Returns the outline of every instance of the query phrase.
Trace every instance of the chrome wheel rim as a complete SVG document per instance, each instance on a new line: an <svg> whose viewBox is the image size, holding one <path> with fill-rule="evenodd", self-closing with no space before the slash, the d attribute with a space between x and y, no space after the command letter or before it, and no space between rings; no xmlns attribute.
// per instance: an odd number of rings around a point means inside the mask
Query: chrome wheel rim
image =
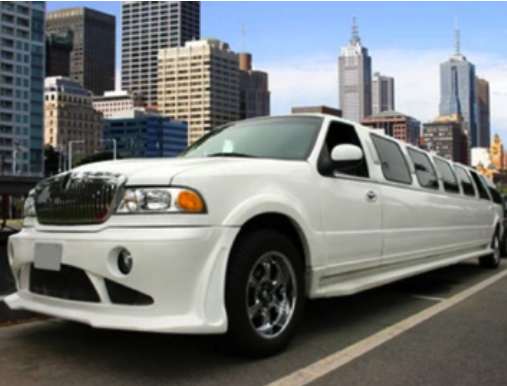
<svg viewBox="0 0 507 386"><path fill-rule="evenodd" d="M295 272L288 258L280 252L274 251L270 251L259 257L249 273L246 291L246 306L249 320L251 325L258 334L263 337L269 339L274 338L283 333L289 324L293 316L297 299L297 289Z"/></svg>

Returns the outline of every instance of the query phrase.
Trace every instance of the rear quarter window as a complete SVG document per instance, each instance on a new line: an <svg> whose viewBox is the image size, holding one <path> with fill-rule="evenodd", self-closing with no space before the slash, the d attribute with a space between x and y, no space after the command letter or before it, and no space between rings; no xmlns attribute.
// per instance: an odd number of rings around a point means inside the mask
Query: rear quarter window
<svg viewBox="0 0 507 386"><path fill-rule="evenodd" d="M494 188L490 187L490 192L494 202L500 205L503 205L503 201L501 196L499 192Z"/></svg>
<svg viewBox="0 0 507 386"><path fill-rule="evenodd" d="M481 175L480 176L480 177L484 184L487 188L493 201L499 205L503 205L503 200L501 195L496 188L489 183L488 182L485 176Z"/></svg>
<svg viewBox="0 0 507 386"><path fill-rule="evenodd" d="M471 196L475 196L475 189L473 183L471 179L464 168L456 165L455 166L456 173L458 177L463 191L465 195Z"/></svg>
<svg viewBox="0 0 507 386"><path fill-rule="evenodd" d="M488 193L487 189L485 185L477 173L473 171L470 171L472 177L478 190L480 199L490 200L490 197Z"/></svg>

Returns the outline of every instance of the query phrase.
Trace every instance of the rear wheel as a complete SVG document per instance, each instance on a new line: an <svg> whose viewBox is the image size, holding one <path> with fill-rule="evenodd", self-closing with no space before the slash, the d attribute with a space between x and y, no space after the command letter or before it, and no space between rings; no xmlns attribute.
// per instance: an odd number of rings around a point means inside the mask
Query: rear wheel
<svg viewBox="0 0 507 386"><path fill-rule="evenodd" d="M505 258L507 257L507 231L505 231L504 230L503 235L501 242L501 255L504 259Z"/></svg>
<svg viewBox="0 0 507 386"><path fill-rule="evenodd" d="M232 251L227 274L226 295L226 305L229 323L228 336L230 342L237 351L250 356L265 356L274 354L285 348L294 334L296 326L302 315L304 299L304 267L300 253L289 238L275 230L260 230L242 236Z"/></svg>
<svg viewBox="0 0 507 386"><path fill-rule="evenodd" d="M493 253L479 258L479 262L481 266L494 269L499 267L501 258L500 241L498 234L498 232L496 232L490 247L493 249Z"/></svg>

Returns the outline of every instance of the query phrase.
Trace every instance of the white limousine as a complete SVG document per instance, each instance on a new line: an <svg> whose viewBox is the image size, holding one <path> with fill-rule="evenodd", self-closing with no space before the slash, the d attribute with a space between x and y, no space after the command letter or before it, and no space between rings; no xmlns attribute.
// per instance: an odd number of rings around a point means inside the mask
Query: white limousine
<svg viewBox="0 0 507 386"><path fill-rule="evenodd" d="M478 258L482 266L496 268L500 263L499 242L502 235L502 212L497 191L472 169L451 162L348 121L326 115L306 114L253 119L228 124L208 133L176 159L130 159L89 164L40 182L26 201L23 230L9 239L8 254L18 291L5 299L12 309L24 309L105 328L174 333L225 334L238 349L249 354L270 355L287 345L302 315L305 299L348 295L471 258Z"/></svg>

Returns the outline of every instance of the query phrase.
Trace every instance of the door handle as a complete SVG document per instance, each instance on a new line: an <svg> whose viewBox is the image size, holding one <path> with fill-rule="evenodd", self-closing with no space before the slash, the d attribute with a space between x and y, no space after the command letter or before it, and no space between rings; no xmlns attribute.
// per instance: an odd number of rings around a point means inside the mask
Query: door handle
<svg viewBox="0 0 507 386"><path fill-rule="evenodd" d="M372 202L376 200L377 199L377 195L374 191L370 190L371 191L368 191L366 195L367 199L367 200Z"/></svg>

